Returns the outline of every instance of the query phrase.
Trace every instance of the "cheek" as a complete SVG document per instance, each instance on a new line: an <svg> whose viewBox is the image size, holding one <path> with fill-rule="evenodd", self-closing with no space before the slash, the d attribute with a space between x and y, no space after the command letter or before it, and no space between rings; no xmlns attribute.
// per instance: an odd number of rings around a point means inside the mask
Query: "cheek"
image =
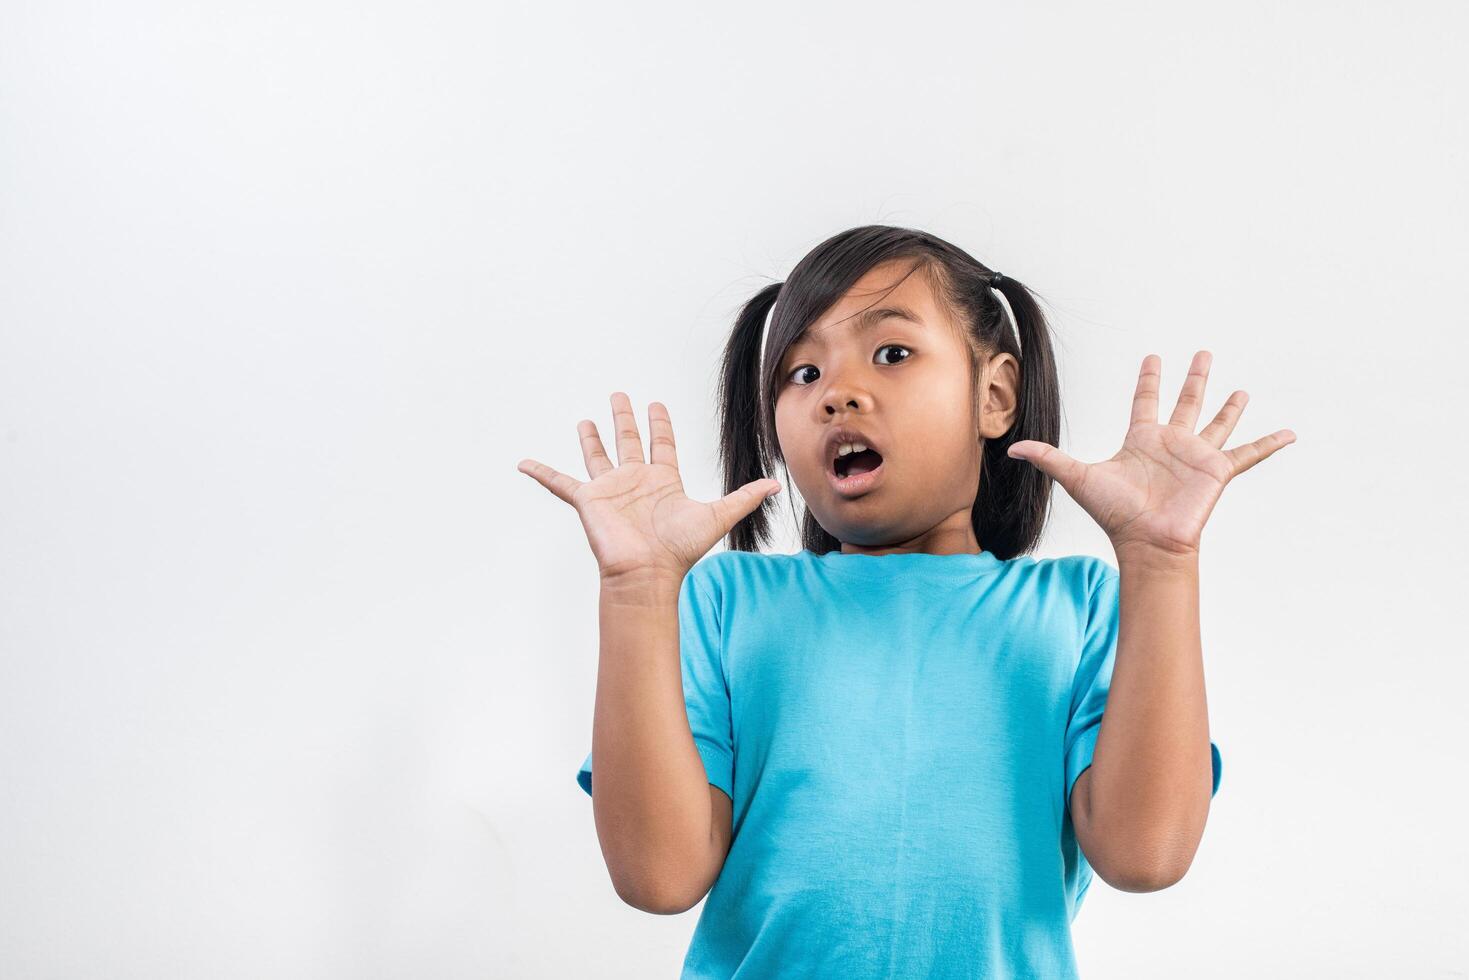
<svg viewBox="0 0 1469 980"><path fill-rule="evenodd" d="M788 469L794 472L805 463L810 450L801 437L799 425L789 424L784 420L780 402L777 402L775 421L776 436L780 452Z"/></svg>
<svg viewBox="0 0 1469 980"><path fill-rule="evenodd" d="M923 465L939 470L950 464L967 465L970 454L978 453L978 427L975 420L973 392L965 379L955 380L949 375L915 387L904 415L906 421L903 444L918 451L904 458L922 461Z"/></svg>

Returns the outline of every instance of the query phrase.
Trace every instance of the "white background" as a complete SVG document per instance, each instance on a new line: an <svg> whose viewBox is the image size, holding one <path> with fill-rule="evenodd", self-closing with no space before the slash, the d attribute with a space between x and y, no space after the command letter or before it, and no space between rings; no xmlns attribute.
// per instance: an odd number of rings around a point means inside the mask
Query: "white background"
<svg viewBox="0 0 1469 980"><path fill-rule="evenodd" d="M1465 270L1469 260L1466 10L1450 3L752 5L444 3L6 3L0 45L0 974L7 978L675 976L697 918L633 911L613 894L576 770L589 748L597 656L596 567L575 512L515 468L527 456L584 478L574 425L591 417L609 434L611 391L670 406L690 495L716 497L713 388L719 352L738 306L831 233L870 221L931 229L1039 292L1054 322L1067 417L1061 448L1088 461L1120 446L1141 358L1163 356L1165 418L1195 349L1215 353L1205 418L1237 387L1252 397L1230 447L1287 426L1299 439L1231 484L1204 533L1203 622L1211 727L1225 767L1201 851L1181 884L1144 896L1094 886L1074 930L1084 977L1441 977L1466 975L1464 806ZM1042 555L1113 553L1099 531L1060 489Z"/></svg>

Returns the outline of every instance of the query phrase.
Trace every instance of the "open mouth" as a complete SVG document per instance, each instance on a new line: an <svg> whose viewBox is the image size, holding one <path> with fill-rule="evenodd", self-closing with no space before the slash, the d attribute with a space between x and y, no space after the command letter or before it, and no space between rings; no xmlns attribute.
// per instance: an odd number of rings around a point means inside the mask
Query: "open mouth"
<svg viewBox="0 0 1469 980"><path fill-rule="evenodd" d="M841 496L851 498L863 496L875 488L886 472L881 454L874 450L866 449L833 459L828 475L834 489Z"/></svg>
<svg viewBox="0 0 1469 980"><path fill-rule="evenodd" d="M833 462L833 471L839 480L874 471L882 464L882 456L873 449L865 449L860 451L837 457Z"/></svg>

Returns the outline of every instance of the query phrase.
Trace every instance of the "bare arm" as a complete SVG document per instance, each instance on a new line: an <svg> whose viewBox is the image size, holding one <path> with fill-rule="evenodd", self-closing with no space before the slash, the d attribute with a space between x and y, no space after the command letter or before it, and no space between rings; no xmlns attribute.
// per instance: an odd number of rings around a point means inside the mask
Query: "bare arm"
<svg viewBox="0 0 1469 980"><path fill-rule="evenodd" d="M1212 355L1203 349L1195 354L1170 420L1159 423L1160 357L1149 353L1140 368L1128 430L1121 449L1106 461L1086 464L1042 441L1023 440L1010 444L1008 455L1025 459L1056 480L1104 530L1118 555L1120 620L1115 665L1090 768L1077 777L1070 799L1078 845L1105 881L1124 891L1149 891L1170 886L1186 873L1204 833L1212 797L1213 773L1200 635L1198 558L1203 527L1228 482L1297 439L1289 428L1228 450L1223 449L1249 398L1246 391L1234 391L1210 423L1196 432Z"/></svg>
<svg viewBox="0 0 1469 980"><path fill-rule="evenodd" d="M1113 887L1130 892L1154 891L1175 884L1187 871L1200 844L1211 803L1212 765L1199 624L1199 583L1197 559L1119 553L1120 597L1118 649L1112 680L1091 767L1077 778L1070 801L1078 844L1099 875Z"/></svg>
<svg viewBox="0 0 1469 980"><path fill-rule="evenodd" d="M662 402L649 404L650 454L645 462L640 434L626 392L611 395L617 442L617 463L609 458L591 419L578 422L580 443L590 479L584 483L535 460L522 459L517 467L578 511L600 573L600 654L593 727L593 810L602 851L616 891L630 905L654 913L679 913L698 903L718 877L731 842L731 801L709 783L691 731L683 695L677 599L685 576L709 549L780 487L774 479L756 479L707 504L692 500L683 491L671 421Z"/></svg>
<svg viewBox="0 0 1469 980"><path fill-rule="evenodd" d="M603 581L600 599L601 646L593 723L593 810L601 848L616 892L626 903L642 910L665 915L688 910L706 895L722 868L730 843L731 800L709 782L692 736L682 689L677 606L679 584L667 578L639 576L627 581Z"/></svg>

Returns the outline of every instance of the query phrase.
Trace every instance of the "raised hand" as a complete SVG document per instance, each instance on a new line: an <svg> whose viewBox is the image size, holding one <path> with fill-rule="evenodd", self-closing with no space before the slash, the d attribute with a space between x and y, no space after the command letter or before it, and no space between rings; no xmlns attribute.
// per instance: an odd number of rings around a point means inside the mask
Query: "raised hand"
<svg viewBox="0 0 1469 980"><path fill-rule="evenodd" d="M678 467L673 429L666 407L661 402L650 402L648 413L651 447L650 461L645 461L639 431L629 398L623 391L611 394L618 460L616 465L608 458L594 422L582 419L577 428L590 481L584 483L532 459L522 459L517 467L577 510L604 580L647 573L681 578L720 539L768 497L780 491L780 484L772 479L754 480L713 503L696 502L685 495Z"/></svg>
<svg viewBox="0 0 1469 980"><path fill-rule="evenodd" d="M1110 459L1090 465L1080 462L1044 442L1026 440L1013 443L1007 454L1027 460L1060 483L1068 493L1105 530L1118 553L1137 548L1174 555L1197 554L1204 525L1223 490L1232 479L1296 439L1292 430L1286 428L1228 451L1220 448L1233 430L1249 398L1245 391L1234 391L1208 426L1194 433L1213 354L1200 350L1194 357L1169 423L1157 422L1161 358L1150 354L1144 359L1134 398L1130 425L1121 449Z"/></svg>

